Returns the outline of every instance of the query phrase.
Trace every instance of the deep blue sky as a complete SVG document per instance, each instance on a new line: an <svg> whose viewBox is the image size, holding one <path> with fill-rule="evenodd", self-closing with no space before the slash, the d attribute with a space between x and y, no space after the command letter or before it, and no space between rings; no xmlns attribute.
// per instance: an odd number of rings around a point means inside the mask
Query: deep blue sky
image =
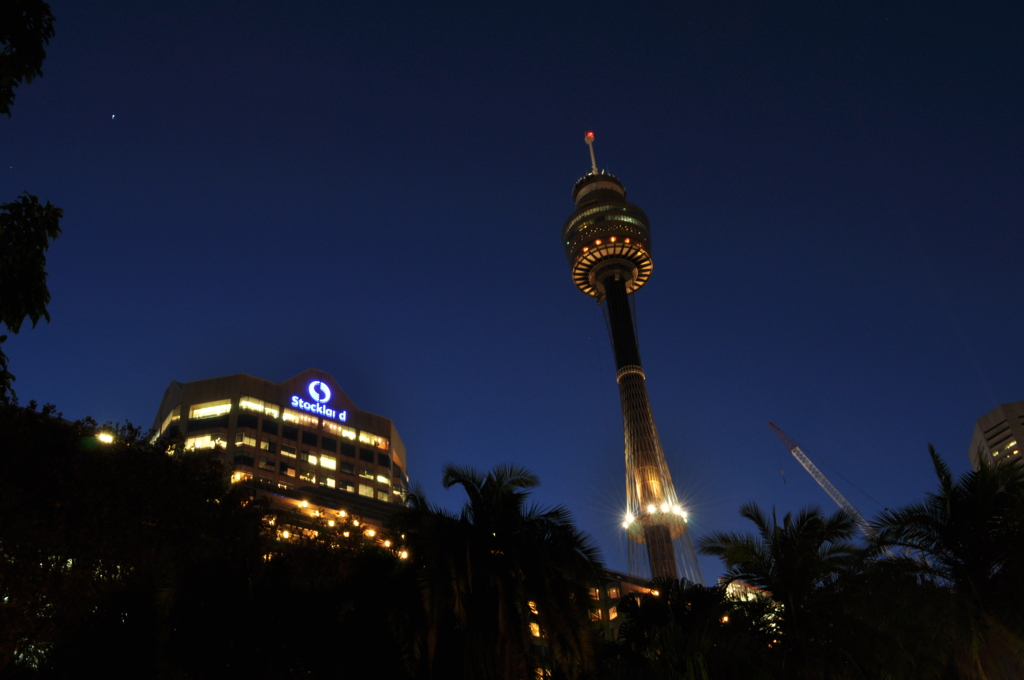
<svg viewBox="0 0 1024 680"><path fill-rule="evenodd" d="M20 400L53 401L65 415L150 425L167 383L244 372L279 382L311 366L332 373L359 407L393 418L409 450L409 472L435 502L455 507L463 496L440 488L440 465L449 460L486 469L501 461L519 462L541 475L540 504L563 503L600 543L611 568L626 569L619 518L624 502L621 422L610 346L600 308L573 287L559 238L574 182L590 168L583 134L594 129L599 166L617 175L651 219L655 273L636 299L640 340L654 412L677 487L689 504L694 534L749 528L736 509L748 499L786 511L831 502L783 448L766 424L772 419L796 439L865 516L918 498L935 484L926 449L930 442L961 472L975 419L1002 402L1024 399L1021 255L1024 250L1024 6L1019 3L560 3L66 2L51 3L58 22L41 79L19 89L11 121L0 120L0 201L27 190L64 208L63 234L48 256L52 320L6 342ZM709 581L722 571L714 560L702 560Z"/></svg>

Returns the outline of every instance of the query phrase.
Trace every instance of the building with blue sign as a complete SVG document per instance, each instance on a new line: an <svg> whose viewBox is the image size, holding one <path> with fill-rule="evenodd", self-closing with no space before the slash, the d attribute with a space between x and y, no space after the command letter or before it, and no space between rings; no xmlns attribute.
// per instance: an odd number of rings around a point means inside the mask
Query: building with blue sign
<svg viewBox="0 0 1024 680"><path fill-rule="evenodd" d="M378 525L405 499L408 488L405 448L391 419L357 409L331 375L311 368L279 384L242 373L186 383L172 382L165 392L153 428L161 436L176 428L185 438L185 449L214 449L233 469L232 482L248 484L265 492L278 505L312 508L309 512L350 513Z"/></svg>

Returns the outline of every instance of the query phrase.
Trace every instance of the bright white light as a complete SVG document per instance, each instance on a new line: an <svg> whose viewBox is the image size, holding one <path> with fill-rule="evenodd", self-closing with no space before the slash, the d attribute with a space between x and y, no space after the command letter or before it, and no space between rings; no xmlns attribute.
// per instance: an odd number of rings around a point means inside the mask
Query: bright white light
<svg viewBox="0 0 1024 680"><path fill-rule="evenodd" d="M681 514L684 520L687 519L688 515L689 514L685 511L681 511L683 512Z"/></svg>
<svg viewBox="0 0 1024 680"><path fill-rule="evenodd" d="M652 505L647 506L647 511L649 514L653 514L657 510L656 506Z"/></svg>
<svg viewBox="0 0 1024 680"><path fill-rule="evenodd" d="M667 512L671 509L670 508L669 504L665 503L666 504L662 504L661 509L662 512Z"/></svg>
<svg viewBox="0 0 1024 680"><path fill-rule="evenodd" d="M112 434L104 432L102 432L97 435L97 439L102 443L108 444L113 442L114 438Z"/></svg>

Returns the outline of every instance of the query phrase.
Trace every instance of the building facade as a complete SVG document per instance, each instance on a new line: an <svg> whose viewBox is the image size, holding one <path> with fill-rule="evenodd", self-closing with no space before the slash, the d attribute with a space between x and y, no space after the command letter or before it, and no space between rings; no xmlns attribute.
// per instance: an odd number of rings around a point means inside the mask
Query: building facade
<svg viewBox="0 0 1024 680"><path fill-rule="evenodd" d="M969 450L969 455L973 469L978 470L983 461L988 464L1001 463L1008 460L1020 460L1021 445L1024 441L1024 401L1003 404L977 419Z"/></svg>
<svg viewBox="0 0 1024 680"><path fill-rule="evenodd" d="M405 499L408 489L405 447L391 419L358 409L329 374L311 368L279 384L242 373L186 383L172 382L165 392L154 423L155 437L176 430L185 438L185 450L214 449L232 469L232 482L248 484L270 498L274 505L313 515L357 516L374 525L380 525Z"/></svg>

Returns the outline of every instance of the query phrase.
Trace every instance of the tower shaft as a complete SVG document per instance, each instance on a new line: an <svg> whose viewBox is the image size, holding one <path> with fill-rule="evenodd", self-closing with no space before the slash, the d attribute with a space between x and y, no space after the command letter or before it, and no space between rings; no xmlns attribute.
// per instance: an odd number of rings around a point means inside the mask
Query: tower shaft
<svg viewBox="0 0 1024 680"><path fill-rule="evenodd" d="M672 529L666 522L662 521L667 515L660 510L666 505L675 508L677 504L670 474L664 456L652 414L624 280L620 274L610 273L602 281L606 296L607 310L615 357L623 418L627 485L627 503L634 516L642 517L643 531L652 578L679 578L672 543ZM647 511L651 507L657 510L653 513Z"/></svg>

